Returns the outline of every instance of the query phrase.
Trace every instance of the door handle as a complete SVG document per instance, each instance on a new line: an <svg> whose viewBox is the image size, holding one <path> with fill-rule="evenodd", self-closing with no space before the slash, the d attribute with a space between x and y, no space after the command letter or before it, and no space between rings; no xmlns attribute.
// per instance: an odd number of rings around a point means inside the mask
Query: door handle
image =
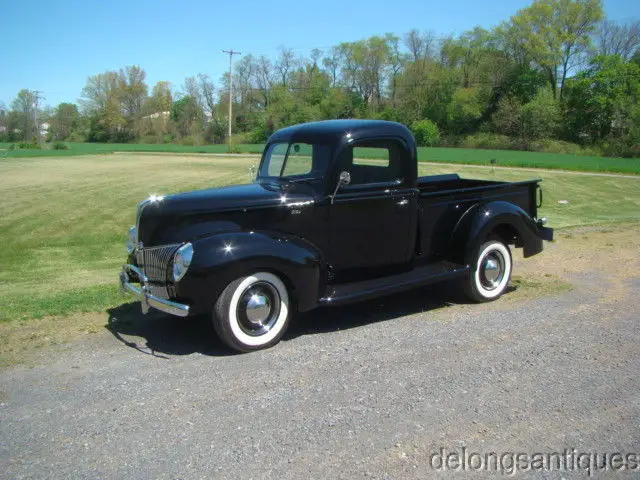
<svg viewBox="0 0 640 480"><path fill-rule="evenodd" d="M396 205L402 207L403 207L409 204L409 200L405 198L402 199L396 202Z"/></svg>

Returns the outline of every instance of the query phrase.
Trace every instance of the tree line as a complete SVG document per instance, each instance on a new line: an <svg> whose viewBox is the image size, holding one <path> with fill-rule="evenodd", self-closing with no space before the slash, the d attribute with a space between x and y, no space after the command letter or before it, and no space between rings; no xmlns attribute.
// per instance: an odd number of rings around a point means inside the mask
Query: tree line
<svg viewBox="0 0 640 480"><path fill-rule="evenodd" d="M149 88L144 70L137 65L89 76L77 104L63 103L54 108L37 109L37 92L22 89L8 109L0 103L0 141L31 140L42 132L35 125L46 121L48 141L122 142L203 144L208 143L262 143L277 128L308 121L339 118L372 118L398 121L411 127L420 144L601 153L619 156L640 156L640 22L617 23L604 18L601 0L537 0L493 29L478 27L457 36L437 37L434 33L411 30L401 37L389 33L352 42L344 42L324 51L313 49L308 56L297 55L292 48L281 47L275 57L245 55L235 62L233 70L233 139L227 139L229 76L225 74L216 82L204 73L187 78L179 89L162 80Z"/></svg>

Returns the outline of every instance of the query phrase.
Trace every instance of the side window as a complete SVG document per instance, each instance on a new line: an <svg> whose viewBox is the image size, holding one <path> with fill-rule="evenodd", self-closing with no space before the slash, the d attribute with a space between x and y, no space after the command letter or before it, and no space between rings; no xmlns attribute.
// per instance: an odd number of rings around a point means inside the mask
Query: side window
<svg viewBox="0 0 640 480"><path fill-rule="evenodd" d="M361 143L345 150L345 157L342 164L342 169L348 171L351 175L351 185L362 185L378 183L391 183L403 181L403 162L408 161L404 157L405 149L395 141L377 141Z"/></svg>
<svg viewBox="0 0 640 480"><path fill-rule="evenodd" d="M390 150L388 148L380 147L353 147L353 165L360 166L370 166L389 167Z"/></svg>

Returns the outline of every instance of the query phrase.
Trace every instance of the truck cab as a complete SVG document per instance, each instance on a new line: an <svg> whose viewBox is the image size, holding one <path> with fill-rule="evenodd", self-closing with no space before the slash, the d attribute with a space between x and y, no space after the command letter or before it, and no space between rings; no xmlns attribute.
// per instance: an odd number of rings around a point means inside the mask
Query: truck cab
<svg viewBox="0 0 640 480"><path fill-rule="evenodd" d="M492 301L504 293L512 272L510 246L523 248L525 257L542 252L542 240L551 240L553 233L536 214L541 196L538 180L515 183L462 179L456 175L417 176L417 152L414 137L405 126L393 122L366 120L332 120L297 125L277 131L267 140L254 183L150 198L137 205L136 225L130 228L128 245L129 257L119 277L122 288L140 298L144 312L151 307L179 316L210 314L218 336L234 350L248 351L272 346L280 340L294 314L321 306L338 305L455 278L473 301Z"/></svg>

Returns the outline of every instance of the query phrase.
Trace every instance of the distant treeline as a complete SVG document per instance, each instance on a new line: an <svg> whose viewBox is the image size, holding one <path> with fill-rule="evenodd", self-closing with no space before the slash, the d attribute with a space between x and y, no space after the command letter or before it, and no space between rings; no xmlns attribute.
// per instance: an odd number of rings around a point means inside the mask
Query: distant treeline
<svg viewBox="0 0 640 480"><path fill-rule="evenodd" d="M332 118L373 118L399 121L411 127L421 145L461 146L629 156L640 156L640 22L617 23L604 19L601 0L537 0L491 30L477 27L458 36L438 37L432 33L413 30L400 37L388 34L336 45L327 51L313 50L309 56L297 56L291 48L281 48L276 57L245 55L235 62L233 81L233 143L262 143L275 129L296 123ZM172 143L195 145L226 142L229 81L227 73L216 83L205 74L187 77L180 89L162 81L148 88L145 71L140 66L128 66L118 71L108 71L88 78L78 104L63 103L54 108L38 109L37 92L21 90L9 109L0 104L0 141L50 141Z"/></svg>

